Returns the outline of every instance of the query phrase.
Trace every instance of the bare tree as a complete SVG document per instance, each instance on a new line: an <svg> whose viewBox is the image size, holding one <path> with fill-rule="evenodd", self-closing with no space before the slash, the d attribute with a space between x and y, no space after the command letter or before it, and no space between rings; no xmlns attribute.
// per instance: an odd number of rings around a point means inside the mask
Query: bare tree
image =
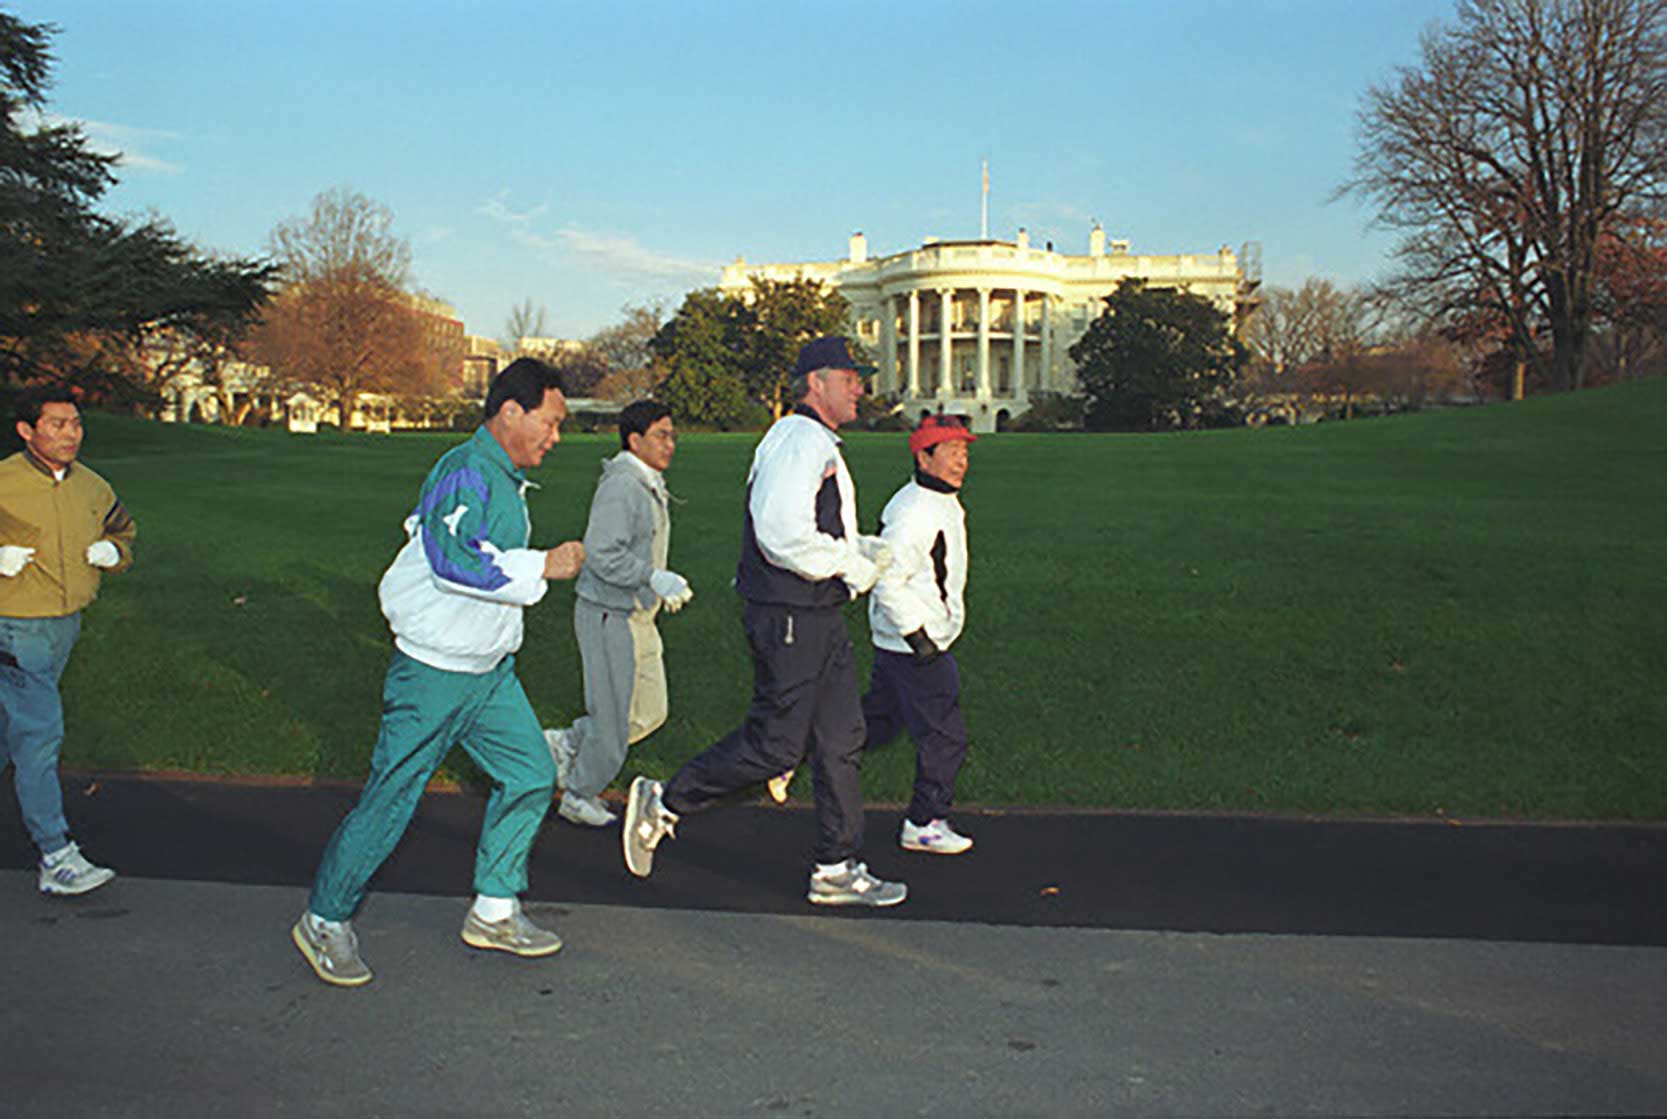
<svg viewBox="0 0 1667 1119"><path fill-rule="evenodd" d="M588 346L603 359L607 373L592 390L595 394L624 402L649 396L665 372L656 368L650 343L660 330L665 317L663 304L625 305L620 321L598 332L588 340Z"/></svg>
<svg viewBox="0 0 1667 1119"><path fill-rule="evenodd" d="M404 391L421 382L427 364L421 320L404 289L409 274L410 243L393 232L389 208L345 187L315 196L309 214L281 221L270 236L270 251L280 261L287 287L271 305L252 342L258 358L286 377L316 385L337 399L345 426L362 391Z"/></svg>
<svg viewBox="0 0 1667 1119"><path fill-rule="evenodd" d="M505 323L505 335L499 340L506 352L516 353L521 339L532 337L544 337L547 329L547 311L543 305L535 306L529 297L513 307Z"/></svg>
<svg viewBox="0 0 1667 1119"><path fill-rule="evenodd" d="M1659 192L1667 175L1667 0L1459 0L1456 24L1431 28L1423 37L1420 63L1369 89L1359 113L1359 149L1353 176L1338 191L1368 199L1380 225L1406 233L1397 251L1401 269L1386 289L1434 321L1492 319L1522 362L1531 363L1553 389L1579 387L1594 314L1593 278L1598 244L1617 215ZM1542 332L1550 337L1549 353L1539 344Z"/></svg>

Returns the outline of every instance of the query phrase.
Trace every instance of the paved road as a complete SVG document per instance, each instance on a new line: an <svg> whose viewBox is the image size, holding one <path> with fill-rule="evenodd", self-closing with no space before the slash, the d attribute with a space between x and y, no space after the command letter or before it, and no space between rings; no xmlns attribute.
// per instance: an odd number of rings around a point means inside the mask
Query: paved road
<svg viewBox="0 0 1667 1119"><path fill-rule="evenodd" d="M1667 1109L1667 829L1471 826L1125 815L968 814L979 848L963 860L902 855L889 845L893 814L871 813L869 861L911 881L910 903L886 914L819 914L801 901L809 814L741 805L687 821L646 883L623 874L615 837L550 822L536 851L531 909L567 937L567 949L543 962L472 952L457 940L481 802L471 795L433 796L358 920L376 983L345 992L319 985L286 941L317 853L354 791L103 780L74 785L72 814L90 850L124 870L111 887L79 900L35 896L14 805L5 797L0 926L13 964L0 979L0 1114L21 1116L890 1115L1441 1115L1658 1114Z"/></svg>

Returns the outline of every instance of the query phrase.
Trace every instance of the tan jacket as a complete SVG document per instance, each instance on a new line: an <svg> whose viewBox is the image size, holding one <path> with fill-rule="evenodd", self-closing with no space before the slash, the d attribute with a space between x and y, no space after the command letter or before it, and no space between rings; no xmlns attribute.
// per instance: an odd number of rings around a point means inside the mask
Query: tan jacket
<svg viewBox="0 0 1667 1119"><path fill-rule="evenodd" d="M0 461L0 543L36 548L32 561L16 577L0 577L0 617L60 617L80 611L97 596L102 570L86 562L87 547L100 540L110 540L120 552L121 562L109 571L122 571L131 565L136 526L108 483L95 472L79 463L72 463L61 481L43 464L24 451Z"/></svg>

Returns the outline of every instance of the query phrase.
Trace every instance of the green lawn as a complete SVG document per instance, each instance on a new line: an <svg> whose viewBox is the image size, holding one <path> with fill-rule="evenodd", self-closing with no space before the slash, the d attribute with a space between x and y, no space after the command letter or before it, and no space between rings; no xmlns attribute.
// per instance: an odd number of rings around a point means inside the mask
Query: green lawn
<svg viewBox="0 0 1667 1119"><path fill-rule="evenodd" d="M1667 819L1667 380L1505 406L1295 429L1146 436L999 436L978 443L966 494L972 553L968 630L958 647L975 747L959 786L963 804ZM403 539L400 524L432 459L459 437L293 437L284 433L175 427L92 417L85 457L114 483L140 524L138 566L106 584L65 680L68 766L356 777L365 770L390 641L376 604L375 582ZM672 560L698 588L692 607L663 621L674 710L669 725L635 751L626 773L666 774L740 719L752 678L731 587L743 480L755 435L686 436L668 479L677 495ZM582 694L566 583L530 611L520 676L546 722L574 717ZM540 470L532 504L537 542L580 535L598 460L614 448L610 438L572 436ZM853 435L847 445L869 525L908 467L901 436ZM904 800L913 762L906 741L869 755L864 773L870 799ZM853 607L851 626L866 673L866 613Z"/></svg>

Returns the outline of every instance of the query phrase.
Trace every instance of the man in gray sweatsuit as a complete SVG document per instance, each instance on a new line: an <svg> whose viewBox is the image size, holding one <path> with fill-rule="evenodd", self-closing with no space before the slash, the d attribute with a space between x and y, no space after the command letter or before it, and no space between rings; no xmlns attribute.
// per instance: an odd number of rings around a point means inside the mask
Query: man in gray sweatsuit
<svg viewBox="0 0 1667 1119"><path fill-rule="evenodd" d="M667 406L645 399L628 405L620 414L621 453L606 461L591 506L585 539L585 561L575 585L574 628L582 659L587 713L570 727L545 731L564 792L557 813L571 823L602 828L618 819L599 796L622 768L628 748L665 723L668 704L661 640L654 621L661 607L675 613L693 597L687 580L668 569L670 525L668 495L663 475L676 450L676 432Z"/></svg>

